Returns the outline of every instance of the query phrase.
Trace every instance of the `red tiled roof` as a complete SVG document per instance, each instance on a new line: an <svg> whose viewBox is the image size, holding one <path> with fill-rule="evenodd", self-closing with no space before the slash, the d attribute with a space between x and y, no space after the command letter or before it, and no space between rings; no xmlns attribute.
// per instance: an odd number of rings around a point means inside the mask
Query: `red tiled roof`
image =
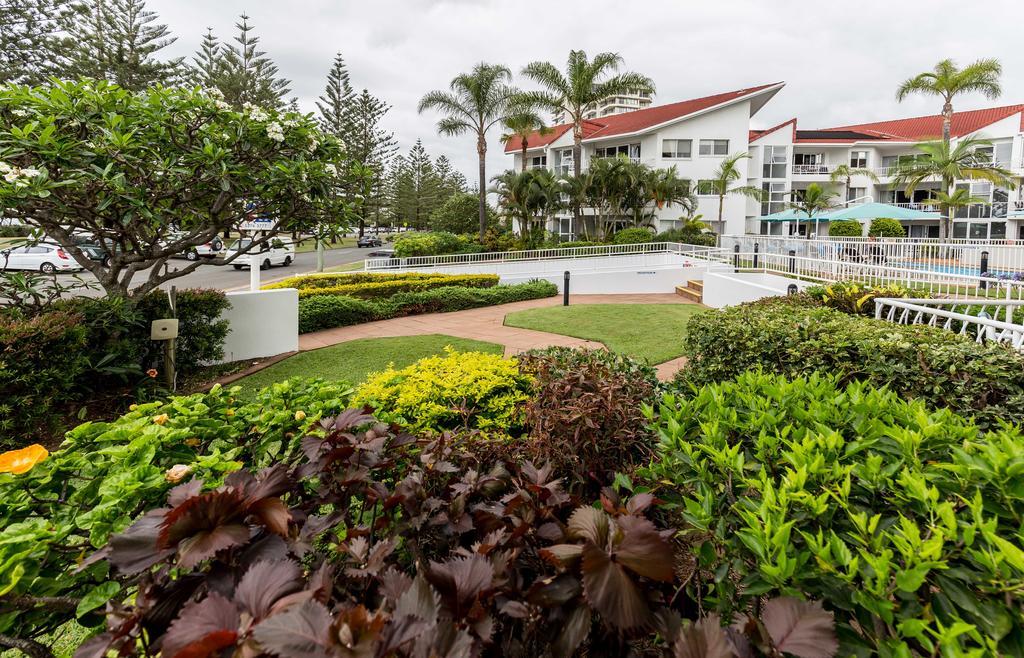
<svg viewBox="0 0 1024 658"><path fill-rule="evenodd" d="M850 125L831 128L824 130L844 130L875 131L890 139L899 139L915 141L941 137L942 131L942 115L937 115ZM1024 104L968 111L954 112L952 120L951 133L954 138L972 133L1003 119L1024 111ZM1020 130L1024 130L1024 115L1022 117Z"/></svg>
<svg viewBox="0 0 1024 658"><path fill-rule="evenodd" d="M782 82L764 85L658 106L587 120L583 127L583 139L602 138L638 132L709 109L716 106L740 99L774 87L781 86ZM537 148L551 143L571 128L571 124L564 124L554 128L551 133L541 136L536 133L527 138L528 148ZM505 143L505 153L520 151L522 147L520 139L514 138Z"/></svg>
<svg viewBox="0 0 1024 658"><path fill-rule="evenodd" d="M797 121L796 117L770 128L761 130L749 130L748 142L753 142L786 126L792 124L792 129L795 140Z"/></svg>

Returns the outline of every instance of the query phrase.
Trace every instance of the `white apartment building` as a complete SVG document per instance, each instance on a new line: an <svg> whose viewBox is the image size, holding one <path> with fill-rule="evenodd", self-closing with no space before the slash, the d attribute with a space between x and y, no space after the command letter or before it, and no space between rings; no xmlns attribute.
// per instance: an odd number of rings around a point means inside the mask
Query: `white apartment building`
<svg viewBox="0 0 1024 658"><path fill-rule="evenodd" d="M692 181L701 192L700 180L708 179L726 155L747 150L749 146L750 120L785 84L780 82L588 120L584 125L582 166L586 168L592 158L624 156L658 169L676 166L679 175ZM544 135L535 134L526 139L528 167L546 167L558 173L571 173L573 169L573 136L570 124L561 124ZM728 232L744 232L747 205L744 197L731 195L725 199L724 223L714 228ZM683 213L680 207L668 206L657 211L656 224L659 231L677 226ZM718 217L718 197L701 195L698 212L704 214L704 221L713 222ZM565 216L547 229L563 236L575 235L571 217ZM521 144L517 138L506 142L505 152L513 155L515 169L520 168Z"/></svg>
<svg viewBox="0 0 1024 658"><path fill-rule="evenodd" d="M829 186L829 177L839 164L873 171L879 182L861 175L832 185L841 200L876 201L929 211L936 208L920 204L939 188L939 181L924 184L911 196L893 183L892 174L900 159L914 157L916 143L941 136L942 118L936 115L811 130L798 129L796 118L764 130L751 129L751 118L785 86L781 82L587 120L584 126L583 167L593 158L623 155L654 168L676 167L679 175L695 183L699 202L697 211L718 232L733 234L752 233L783 235L803 233L807 224L763 218L786 208L795 195L812 183ZM955 112L952 125L952 138L980 137L992 142L985 154L1015 175L1016 189L997 189L984 181L957 181L974 195L988 201L959 211L953 229L953 238L1024 239L1024 104ZM699 182L709 178L725 156L747 151L746 178L735 183L762 187L766 197L764 203L738 195L726 196L721 224L717 223L718 199ZM526 140L529 167L546 167L560 174L573 171L571 125L561 124L544 136L534 134ZM905 222L911 237L938 237L939 223L936 219ZM656 228L660 231L678 225L682 209L670 206L657 211ZM571 218L564 217L547 229L566 236L575 234ZM511 139L504 151L514 156L514 168L519 168L521 143ZM827 222L819 230L827 235Z"/></svg>
<svg viewBox="0 0 1024 658"><path fill-rule="evenodd" d="M652 93L644 92L630 92L625 94L606 97L597 103L587 106L584 111L584 119L591 119L643 109L652 105L653 101ZM569 121L568 114L564 109L553 114L553 122L558 125Z"/></svg>

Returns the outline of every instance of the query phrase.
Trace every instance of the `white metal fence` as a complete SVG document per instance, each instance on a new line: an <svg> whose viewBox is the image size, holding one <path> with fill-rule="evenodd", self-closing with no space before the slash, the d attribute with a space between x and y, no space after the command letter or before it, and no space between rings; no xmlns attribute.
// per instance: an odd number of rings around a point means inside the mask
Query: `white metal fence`
<svg viewBox="0 0 1024 658"><path fill-rule="evenodd" d="M965 335L974 336L977 342L991 341L1006 343L1017 350L1024 351L1024 325L1014 319L1024 305L1024 301L951 300L897 298L879 298L874 301L876 318L899 324L913 324L939 327ZM999 319L1001 312L1004 319Z"/></svg>
<svg viewBox="0 0 1024 658"><path fill-rule="evenodd" d="M720 237L720 246L728 251L738 248L741 253L757 251L764 254L794 255L798 257L862 264L885 265L897 268L954 275L977 276L987 273L992 277L1024 280L1024 241L909 238L874 239L861 237L804 238L755 235L728 235Z"/></svg>

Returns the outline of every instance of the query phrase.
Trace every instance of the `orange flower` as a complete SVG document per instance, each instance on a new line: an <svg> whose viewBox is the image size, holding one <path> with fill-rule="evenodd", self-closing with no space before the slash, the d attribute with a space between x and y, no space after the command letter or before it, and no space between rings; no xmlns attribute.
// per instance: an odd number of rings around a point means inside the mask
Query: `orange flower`
<svg viewBox="0 0 1024 658"><path fill-rule="evenodd" d="M169 419L169 415L165 413L154 417L152 419L154 423L160 425L164 425Z"/></svg>
<svg viewBox="0 0 1024 658"><path fill-rule="evenodd" d="M21 449L6 452L0 455L0 473L8 472L14 474L22 474L32 469L35 465L44 460L49 456L48 451L42 446L38 444L33 444L29 446Z"/></svg>
<svg viewBox="0 0 1024 658"><path fill-rule="evenodd" d="M155 369L150 369L146 371L146 373L150 378L156 378L159 372Z"/></svg>
<svg viewBox="0 0 1024 658"><path fill-rule="evenodd" d="M297 421L303 421L306 417L306 413L301 410L297 410L294 415L294 419Z"/></svg>

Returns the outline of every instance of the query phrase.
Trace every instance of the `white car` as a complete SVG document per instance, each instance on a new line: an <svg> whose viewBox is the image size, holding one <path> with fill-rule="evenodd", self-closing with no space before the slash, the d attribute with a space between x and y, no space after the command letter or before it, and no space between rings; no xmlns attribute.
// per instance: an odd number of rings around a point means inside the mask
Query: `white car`
<svg viewBox="0 0 1024 658"><path fill-rule="evenodd" d="M184 258L190 261L195 261L201 258L211 259L220 256L224 246L223 240L219 237L215 237L207 243L191 247L173 256L175 258ZM168 238L167 243L179 239L183 234L172 233Z"/></svg>
<svg viewBox="0 0 1024 658"><path fill-rule="evenodd" d="M15 270L33 270L48 274L67 271L78 271L84 269L63 248L58 245L43 243L32 245L15 247L0 251L0 269Z"/></svg>
<svg viewBox="0 0 1024 658"><path fill-rule="evenodd" d="M273 238L269 245L265 245L257 252L260 257L260 269L267 269L275 265L290 266L294 260L295 254L295 244L288 240ZM225 260L231 258L235 253L248 247L251 242L251 238L242 238L230 246L223 254ZM232 264L235 270L239 270L249 266L251 257L254 252L249 252L238 257Z"/></svg>

